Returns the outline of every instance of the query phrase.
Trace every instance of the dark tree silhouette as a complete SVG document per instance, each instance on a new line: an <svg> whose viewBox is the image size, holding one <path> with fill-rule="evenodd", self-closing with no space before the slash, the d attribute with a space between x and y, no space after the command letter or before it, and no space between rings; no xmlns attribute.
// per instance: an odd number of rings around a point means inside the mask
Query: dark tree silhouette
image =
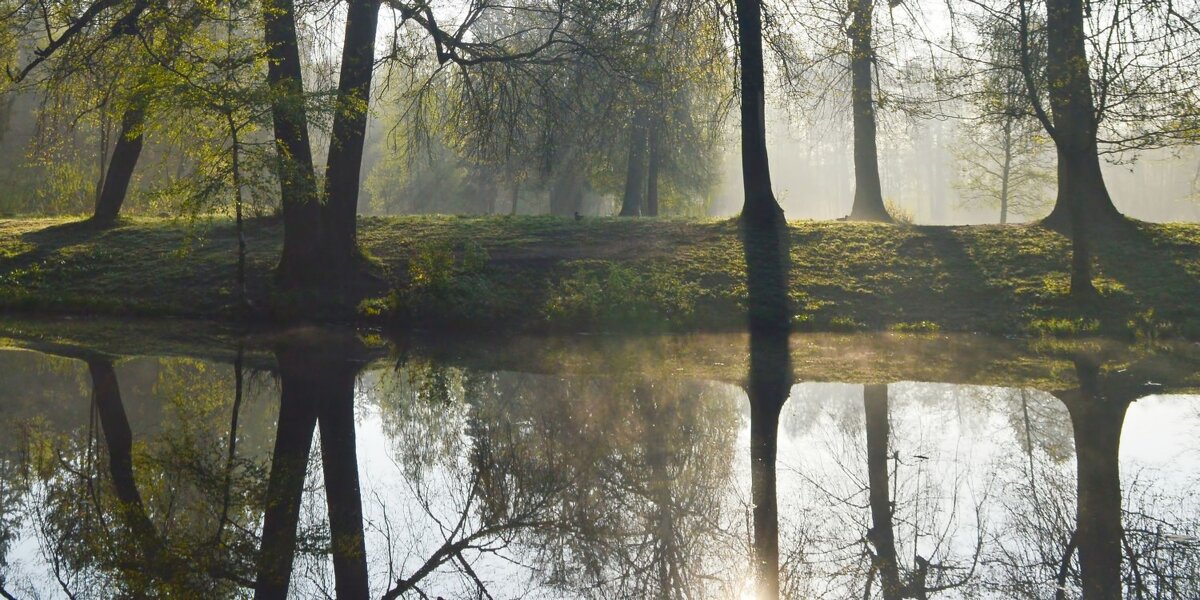
<svg viewBox="0 0 1200 600"><path fill-rule="evenodd" d="M876 121L872 70L874 66L873 25L874 0L850 0L851 23L847 31L850 38L851 94L854 134L855 193L851 212L849 218L853 220L892 222L883 201L878 161Z"/></svg>
<svg viewBox="0 0 1200 600"><path fill-rule="evenodd" d="M766 140L765 113L765 92L761 0L736 0L736 12L740 66L742 171L745 197L741 217L753 227L770 227L784 221L783 212L772 191Z"/></svg>
<svg viewBox="0 0 1200 600"><path fill-rule="evenodd" d="M276 350L281 382L280 412L269 478L254 598L287 598L297 546L297 526L313 435L319 421L321 430L321 452L330 527L336 591L339 598L366 598L368 594L366 561L353 415L354 387L357 372L361 365L353 360L353 348L335 341L321 347L305 342L286 342Z"/></svg>

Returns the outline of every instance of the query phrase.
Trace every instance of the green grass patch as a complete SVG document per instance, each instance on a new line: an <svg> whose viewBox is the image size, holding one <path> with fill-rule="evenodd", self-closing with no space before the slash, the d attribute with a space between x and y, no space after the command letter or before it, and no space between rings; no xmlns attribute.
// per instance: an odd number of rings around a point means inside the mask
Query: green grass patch
<svg viewBox="0 0 1200 600"><path fill-rule="evenodd" d="M249 297L258 305L279 308L278 314L359 320L405 328L446 327L498 330L729 330L745 327L746 271L738 224L728 220L631 219L605 218L404 216L361 218L359 240L365 273L334 295L342 310L314 309L325 299L284 296L274 289L273 269L281 246L282 226L277 219L251 219L246 225ZM798 222L790 225L790 296L795 329L809 331L979 332L1061 337L1101 334L1130 338L1200 337L1200 225L1134 223L1128 230L1097 238L1093 253L1100 300L1086 307L1076 306L1068 296L1070 243L1063 235L1037 225L956 227L904 226L834 222ZM233 314L237 237L232 221L222 218L188 220L129 218L108 230L94 230L60 219L0 219L0 310L58 314L146 314L224 319Z"/></svg>

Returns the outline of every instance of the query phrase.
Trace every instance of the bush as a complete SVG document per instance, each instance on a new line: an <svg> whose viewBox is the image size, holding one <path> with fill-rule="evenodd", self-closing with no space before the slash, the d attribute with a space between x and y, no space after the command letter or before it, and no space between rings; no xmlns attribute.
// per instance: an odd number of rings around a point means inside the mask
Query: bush
<svg viewBox="0 0 1200 600"><path fill-rule="evenodd" d="M600 327L610 329L628 329L687 323L694 312L700 289L699 283L683 281L676 273L655 271L644 273L628 267L599 261L584 261L576 264L576 271L551 286L543 312L548 321L579 327Z"/></svg>
<svg viewBox="0 0 1200 600"><path fill-rule="evenodd" d="M487 274L488 254L482 246L471 240L458 245L448 242L431 243L417 247L408 265L408 285L391 293L386 302L386 310L394 319L405 321L424 320L450 324L469 324L487 321L497 316L501 302ZM360 306L360 311L373 312L379 310L377 305Z"/></svg>

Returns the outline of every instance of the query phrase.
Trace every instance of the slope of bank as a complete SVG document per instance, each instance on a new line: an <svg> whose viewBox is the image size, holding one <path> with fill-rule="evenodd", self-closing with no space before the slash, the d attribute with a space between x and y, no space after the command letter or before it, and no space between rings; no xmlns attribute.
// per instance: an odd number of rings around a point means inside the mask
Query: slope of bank
<svg viewBox="0 0 1200 600"><path fill-rule="evenodd" d="M738 228L733 221L585 219L581 221L548 217L412 217L362 218L359 237L368 263L363 275L338 293L341 317L402 327L592 331L656 329L697 330L735 329L744 326L745 268ZM850 223L798 222L791 224L791 291L796 329L819 331L883 330L950 331L1063 335L1096 333L1200 339L1200 225L1137 223L1096 240L1096 274L1102 297L1094 306L1078 307L1067 299L1069 246L1063 235L1039 226L908 227ZM0 311L45 314L166 316L219 319L236 317L236 231L230 219L190 221L138 218L102 232L57 219L0 219ZM262 219L247 223L248 293L254 305L304 317L313 302L274 293L271 274L283 231L278 220Z"/></svg>

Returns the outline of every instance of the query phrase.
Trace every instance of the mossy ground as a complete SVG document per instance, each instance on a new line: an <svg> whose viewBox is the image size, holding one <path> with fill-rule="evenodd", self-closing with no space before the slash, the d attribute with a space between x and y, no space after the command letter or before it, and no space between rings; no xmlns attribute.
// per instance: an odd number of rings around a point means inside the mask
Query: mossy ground
<svg viewBox="0 0 1200 600"><path fill-rule="evenodd" d="M411 216L361 219L359 236L368 271L338 297L363 320L406 327L549 330L726 330L744 327L745 269L739 229L735 221L648 219ZM937 227L818 222L791 223L791 291L796 329L818 331L874 330L974 332L1055 335L1094 333L1124 336L1200 338L1200 225L1135 223L1097 239L1094 251L1100 300L1081 307L1068 298L1069 243L1063 235L1038 225ZM236 232L230 219L187 220L135 218L107 230L95 230L60 219L0 219L0 309L15 312L226 318L235 315ZM285 306L290 300L273 292L271 271L281 243L281 222L261 218L247 223L249 293L259 306ZM294 311L303 311L304 300L290 299Z"/></svg>

